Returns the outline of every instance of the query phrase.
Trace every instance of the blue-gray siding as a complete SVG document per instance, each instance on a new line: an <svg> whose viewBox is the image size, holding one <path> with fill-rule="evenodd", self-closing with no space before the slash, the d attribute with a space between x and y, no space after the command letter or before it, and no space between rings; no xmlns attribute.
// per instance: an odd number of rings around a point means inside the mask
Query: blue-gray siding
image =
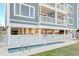
<svg viewBox="0 0 79 59"><path fill-rule="evenodd" d="M38 4L36 3L28 3L26 4L31 5L35 7L35 18L27 18L18 16L14 16L14 7L13 3L10 3L10 19L18 20L29 21L34 22L38 22ZM27 13L27 10L26 12L22 11L25 13ZM17 8L18 8L18 7L17 6Z"/></svg>

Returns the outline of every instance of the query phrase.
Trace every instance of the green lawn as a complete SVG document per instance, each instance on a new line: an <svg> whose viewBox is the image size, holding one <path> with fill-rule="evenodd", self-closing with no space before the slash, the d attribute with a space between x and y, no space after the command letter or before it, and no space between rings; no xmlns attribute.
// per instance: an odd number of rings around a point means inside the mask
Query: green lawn
<svg viewBox="0 0 79 59"><path fill-rule="evenodd" d="M60 48L48 51L39 53L37 54L32 55L35 56L79 56L79 41L78 43L71 45Z"/></svg>

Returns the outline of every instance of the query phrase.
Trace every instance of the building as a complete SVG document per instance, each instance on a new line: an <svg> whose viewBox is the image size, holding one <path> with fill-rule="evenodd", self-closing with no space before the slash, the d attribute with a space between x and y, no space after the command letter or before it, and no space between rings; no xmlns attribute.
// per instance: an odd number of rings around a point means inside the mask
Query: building
<svg viewBox="0 0 79 59"><path fill-rule="evenodd" d="M6 39L6 46L8 49L9 50L13 48L21 47L30 46L36 46L36 45L38 46L42 44L47 44L55 42L65 41L68 40L72 40L76 39L75 32L76 34L77 24L77 4L75 3L21 3L23 4L19 3L11 3L9 4L5 4L5 12L6 10L5 15L6 15L5 17L5 21L6 37L5 35Z"/></svg>
<svg viewBox="0 0 79 59"><path fill-rule="evenodd" d="M76 33L78 35L76 35L78 39L79 37L79 22L78 24L79 20L79 16L78 18L79 14L79 7L77 7L77 29ZM78 3L77 5L79 5Z"/></svg>

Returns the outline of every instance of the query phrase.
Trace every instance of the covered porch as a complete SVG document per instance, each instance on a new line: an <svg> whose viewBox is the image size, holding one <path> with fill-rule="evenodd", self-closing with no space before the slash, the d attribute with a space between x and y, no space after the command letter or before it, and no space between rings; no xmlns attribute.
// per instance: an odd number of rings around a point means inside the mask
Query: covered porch
<svg viewBox="0 0 79 59"><path fill-rule="evenodd" d="M20 47L25 46L32 46L36 45L45 44L45 45L49 43L58 42L64 42L68 40L72 40L73 37L72 32L71 30L66 30L52 29L47 29L39 28L41 29L37 28L13 28L13 26L9 32L11 32L9 34L11 35L5 35L4 39L7 41L5 42L7 47L10 48Z"/></svg>

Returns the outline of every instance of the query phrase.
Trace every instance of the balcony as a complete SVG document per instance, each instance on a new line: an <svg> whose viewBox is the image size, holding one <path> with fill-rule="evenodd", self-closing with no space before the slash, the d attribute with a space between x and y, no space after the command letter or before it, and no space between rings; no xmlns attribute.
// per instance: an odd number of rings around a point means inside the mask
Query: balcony
<svg viewBox="0 0 79 59"><path fill-rule="evenodd" d="M55 3L44 3L47 5L51 7L55 7Z"/></svg>
<svg viewBox="0 0 79 59"><path fill-rule="evenodd" d="M1 37L5 37L1 39L4 40L2 41L4 42L0 41L0 45L3 47L11 48L20 47L25 47L25 46L29 47L34 45L45 44L54 42L63 41L63 42L67 40L68 39L72 39L72 34L66 34L66 36L63 35L65 34L46 34L44 35L40 34L38 35L10 35L8 39L7 37L9 36L5 35L7 36L2 35L4 36L0 36ZM26 40L26 38L27 38L27 39ZM7 44L7 42L8 42L8 43ZM2 44L1 45L1 43L2 43ZM5 44L5 45L4 46L4 44Z"/></svg>
<svg viewBox="0 0 79 59"><path fill-rule="evenodd" d="M45 9L44 10L43 12L46 10L50 11L51 10L55 11L56 10L59 12L66 14L67 14L67 11L65 6L64 5L64 4L57 3L59 4L53 3L43 3L39 4L41 7L40 11L41 10Z"/></svg>
<svg viewBox="0 0 79 59"><path fill-rule="evenodd" d="M57 23L59 24L63 24L64 25L65 24L64 19L58 19Z"/></svg>
<svg viewBox="0 0 79 59"><path fill-rule="evenodd" d="M40 14L39 19L41 19L41 22L44 23L53 23L51 24L55 23L56 19L48 16L41 15Z"/></svg>
<svg viewBox="0 0 79 59"><path fill-rule="evenodd" d="M57 3L57 8L62 10L66 10L64 5L58 4Z"/></svg>
<svg viewBox="0 0 79 59"><path fill-rule="evenodd" d="M66 24L64 19L60 19L59 18L56 20L56 18L50 17L48 16L40 15L39 18L40 19L41 23L46 23L46 24L57 24L57 25L65 25ZM56 22L57 21L57 22Z"/></svg>

